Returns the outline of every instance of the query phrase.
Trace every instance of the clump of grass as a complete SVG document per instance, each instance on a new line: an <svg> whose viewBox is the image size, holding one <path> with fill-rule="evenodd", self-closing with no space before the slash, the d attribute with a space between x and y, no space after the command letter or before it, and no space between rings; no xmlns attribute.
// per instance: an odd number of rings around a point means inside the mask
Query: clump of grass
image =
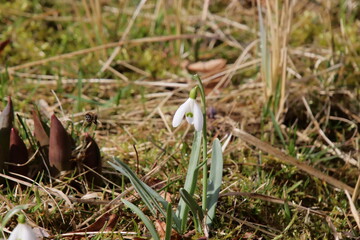
<svg viewBox="0 0 360 240"><path fill-rule="evenodd" d="M147 216L151 215L132 190L129 181L105 163L115 156L134 169L141 180L157 191L165 190L173 202L178 202L181 194L177 191L184 183L193 136L185 125L176 130L171 127L171 115L185 98L193 83L186 65L198 59L204 61L220 57L228 61L224 69L203 79L212 95L207 96L209 119L207 132L210 140L218 137L223 145L224 164L223 185L212 233L216 239L251 238L322 239L356 238L359 232L349 200L342 187L334 187L316 175L284 162L278 155L269 154L235 136L233 131L238 128L265 142L301 163L354 188L351 199L356 206L358 195L358 135L359 113L358 73L359 67L358 18L359 6L356 1L210 1L208 8L203 2L175 0L172 5L165 1L147 1L140 9L139 2L127 1L118 2L86 1L76 3L20 1L6 2L0 6L0 45L4 46L0 51L0 109L4 110L10 94L14 102L16 128L27 149L29 159L40 146L33 139L30 105L36 104L45 119L50 119L52 114L70 119L63 127L78 145L88 145L87 140L77 138L84 115L91 110L99 115L99 125L89 135L97 141L103 162L101 178L104 183L101 187L83 185L81 172L51 179L46 172L33 180L2 174L0 217L4 217L9 210L23 204L29 204L23 211L32 227L40 227L56 240L76 232L85 238L118 238L122 236L144 236L148 233L140 219L117 200L123 198L139 207ZM100 71L117 46L121 49L105 70ZM118 217L115 226L107 228L102 223L114 215ZM30 166L46 157L45 151L38 151L36 160L29 162ZM15 225L15 218L11 218L4 229L6 235ZM227 83L214 91L210 88L221 81ZM82 156L85 152L75 148L72 156ZM263 31L259 30L259 15L263 18ZM15 179L21 186L7 187ZM255 48L261 41L266 51ZM126 35L126 41L118 45L120 39ZM56 91L58 102L50 89ZM157 215L149 219L156 223ZM199 201L200 190L194 198ZM261 74L262 82L256 81ZM88 234L91 228L95 235ZM9 44L1 45L9 39Z"/></svg>

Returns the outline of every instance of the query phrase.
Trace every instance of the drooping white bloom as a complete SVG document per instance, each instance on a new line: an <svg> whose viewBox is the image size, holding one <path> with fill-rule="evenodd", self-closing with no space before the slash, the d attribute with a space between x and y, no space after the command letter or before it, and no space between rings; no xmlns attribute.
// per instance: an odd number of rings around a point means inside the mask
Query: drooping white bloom
<svg viewBox="0 0 360 240"><path fill-rule="evenodd" d="M174 128L175 127L179 126L184 116L185 115L187 122L194 125L196 131L201 131L203 127L203 115L200 107L196 101L196 100L191 97L189 97L177 110L174 115L172 124Z"/></svg>
<svg viewBox="0 0 360 240"><path fill-rule="evenodd" d="M30 226L25 223L18 223L18 224L12 232L9 237L8 240L37 240L36 236L33 230Z"/></svg>

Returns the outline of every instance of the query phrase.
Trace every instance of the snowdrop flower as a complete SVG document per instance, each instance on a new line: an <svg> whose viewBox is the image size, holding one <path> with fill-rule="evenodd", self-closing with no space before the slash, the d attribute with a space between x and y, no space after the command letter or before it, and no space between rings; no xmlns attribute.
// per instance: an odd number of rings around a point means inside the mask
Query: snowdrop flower
<svg viewBox="0 0 360 240"><path fill-rule="evenodd" d="M8 240L37 240L36 236L33 230L30 226L25 223L25 219L24 215L20 215L18 218L18 224L12 232L9 237Z"/></svg>
<svg viewBox="0 0 360 240"><path fill-rule="evenodd" d="M189 97L177 110L174 115L172 124L174 128L175 127L179 126L184 116L185 115L187 122L194 125L196 131L201 131L203 127L203 115L200 107L196 101L197 91L197 86L190 91Z"/></svg>

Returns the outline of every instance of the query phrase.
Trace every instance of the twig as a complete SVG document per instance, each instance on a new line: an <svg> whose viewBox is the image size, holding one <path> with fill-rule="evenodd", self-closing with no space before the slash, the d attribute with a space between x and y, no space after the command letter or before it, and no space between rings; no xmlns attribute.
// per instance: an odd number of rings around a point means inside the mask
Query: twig
<svg viewBox="0 0 360 240"><path fill-rule="evenodd" d="M348 199L350 207L350 209L355 220L359 229L360 229L360 219L359 214L349 193L346 189L345 192L345 193Z"/></svg>
<svg viewBox="0 0 360 240"><path fill-rule="evenodd" d="M124 61L118 61L115 63L117 63L135 72L141 74L139 75L143 75L150 78L151 74L143 70L128 63Z"/></svg>
<svg viewBox="0 0 360 240"><path fill-rule="evenodd" d="M55 97L58 103L62 114L64 119L66 119L65 116L66 116L63 110L62 105L57 95L54 90L51 90L51 91Z"/></svg>

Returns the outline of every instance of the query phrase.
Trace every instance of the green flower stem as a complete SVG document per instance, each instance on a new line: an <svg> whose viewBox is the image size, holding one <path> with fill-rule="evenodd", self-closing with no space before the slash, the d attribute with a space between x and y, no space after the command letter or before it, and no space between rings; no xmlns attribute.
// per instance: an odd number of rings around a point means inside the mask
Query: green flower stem
<svg viewBox="0 0 360 240"><path fill-rule="evenodd" d="M203 165L203 182L202 203L202 208L205 213L206 213L207 209L207 197L208 177L207 154L207 133L206 128L207 130L206 117L206 103L204 87L202 82L199 76L197 74L193 76L194 79L198 81L199 88L201 97L203 117L203 163L200 164Z"/></svg>

